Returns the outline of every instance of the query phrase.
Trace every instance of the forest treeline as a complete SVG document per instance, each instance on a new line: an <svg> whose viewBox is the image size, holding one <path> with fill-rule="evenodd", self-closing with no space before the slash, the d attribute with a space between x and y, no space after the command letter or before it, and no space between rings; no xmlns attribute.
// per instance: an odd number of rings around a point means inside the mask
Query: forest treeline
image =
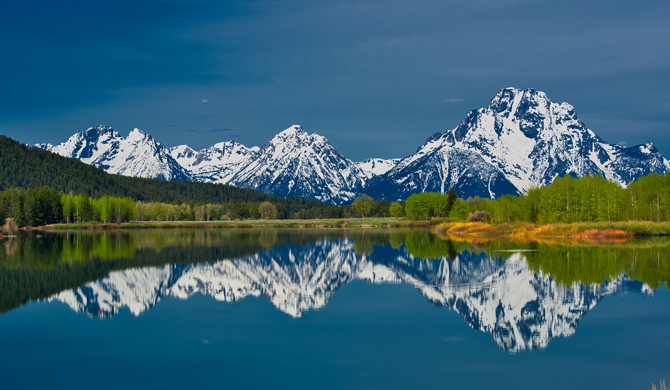
<svg viewBox="0 0 670 390"><path fill-rule="evenodd" d="M371 217L406 217L410 219L425 220L437 217L446 217L458 220L487 221L496 223L515 222L528 222L541 224L598 221L645 221L670 222L670 173L665 175L651 174L640 178L625 188L612 181L596 176L577 178L566 176L555 180L553 184L538 188L532 188L522 196L506 195L494 200L479 197L460 199L452 188L447 194L435 193L412 194L405 202L389 202L382 200L375 200L365 195L358 196L352 204L342 206L318 204L314 206L306 199L278 199L274 202L253 200L216 203L172 203L139 201L129 197L103 196L95 199L82 194L66 194L50 187L35 189L11 188L0 192L0 221L11 216L19 226L36 226L54 223L153 221L212 221L238 219L288 219Z"/></svg>
<svg viewBox="0 0 670 390"><path fill-rule="evenodd" d="M665 175L651 174L639 178L624 188L612 180L607 180L599 176L591 176L579 178L568 176L556 179L552 184L539 188L532 188L522 196L502 196L494 201L489 199L470 199L455 206L457 217L464 217L474 210L480 210L488 213L492 221L497 223L519 221L525 221L542 224L549 223L565 223L595 221L629 221L633 220L661 222L670 221L670 173Z"/></svg>
<svg viewBox="0 0 670 390"><path fill-rule="evenodd" d="M95 199L82 194L65 194L52 187L43 187L38 189L11 188L0 192L0 222L10 217L18 227L31 226L42 226L47 224L96 222L105 223L121 223L135 221L221 221L251 219L282 219L341 218L353 210L352 206L332 206L321 204L314 206L304 198L273 201L235 201L199 204L178 202L172 203L137 201L129 197L103 196Z"/></svg>

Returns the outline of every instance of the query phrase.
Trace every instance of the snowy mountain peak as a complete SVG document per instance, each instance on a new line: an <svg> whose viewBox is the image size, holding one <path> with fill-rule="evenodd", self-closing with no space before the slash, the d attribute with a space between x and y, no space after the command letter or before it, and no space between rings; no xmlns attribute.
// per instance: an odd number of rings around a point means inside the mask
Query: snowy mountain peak
<svg viewBox="0 0 670 390"><path fill-rule="evenodd" d="M231 184L255 189L281 197L309 197L328 203L340 203L352 200L363 187L366 175L352 162L344 157L332 147L326 138L315 133L309 134L298 125L294 125L277 134L261 148L257 152L252 160L231 179Z"/></svg>
<svg viewBox="0 0 670 390"><path fill-rule="evenodd" d="M497 113L506 116L511 116L516 115L519 108L528 106L537 107L548 107L551 103L545 92L532 89L523 90L511 87L508 87L498 92L492 99L489 104L488 108Z"/></svg>
<svg viewBox="0 0 670 390"><path fill-rule="evenodd" d="M134 128L129 134L126 140L132 144L136 145L140 143L149 143L156 146L156 148L165 148L161 144L154 140L152 136L144 132L138 128Z"/></svg>
<svg viewBox="0 0 670 390"><path fill-rule="evenodd" d="M113 136L119 136L119 133L113 130L113 128L108 126L102 125L97 125L99 126L91 127L82 132L83 133L87 135L100 134L98 135L109 134Z"/></svg>
<svg viewBox="0 0 670 390"><path fill-rule="evenodd" d="M179 145L169 149L171 154L178 162L182 159L191 159L195 156L197 152L195 151L187 145ZM183 166L183 164L179 163Z"/></svg>
<svg viewBox="0 0 670 390"><path fill-rule="evenodd" d="M152 137L144 132L140 129L138 128L134 128L129 134L128 138L135 138L139 139L148 138L146 137L152 138Z"/></svg>
<svg viewBox="0 0 670 390"><path fill-rule="evenodd" d="M277 134L278 136L280 135L284 137L299 136L307 135L307 132L299 125L293 125Z"/></svg>
<svg viewBox="0 0 670 390"><path fill-rule="evenodd" d="M227 184L242 167L249 163L257 151L258 147L248 148L235 141L227 141L223 142L219 142L208 148L203 149L197 152L186 145L181 145L170 149L170 154L183 168L189 172L194 180L199 181Z"/></svg>
<svg viewBox="0 0 670 390"><path fill-rule="evenodd" d="M327 144L328 142L326 138L316 133L308 134L300 125L294 125L282 131L274 136L265 146L272 145L276 148L280 146L280 151L285 152L289 152L291 148L303 148L308 145L313 144Z"/></svg>
<svg viewBox="0 0 670 390"><path fill-rule="evenodd" d="M52 147L51 151L58 154L68 157L77 158L89 164L98 154L103 153L118 143L120 137L119 133L115 131L110 127L101 125L96 127L91 127L73 135L65 142Z"/></svg>
<svg viewBox="0 0 670 390"><path fill-rule="evenodd" d="M52 151L54 147L54 145L50 143L38 143L34 145L34 147L45 150L50 151Z"/></svg>

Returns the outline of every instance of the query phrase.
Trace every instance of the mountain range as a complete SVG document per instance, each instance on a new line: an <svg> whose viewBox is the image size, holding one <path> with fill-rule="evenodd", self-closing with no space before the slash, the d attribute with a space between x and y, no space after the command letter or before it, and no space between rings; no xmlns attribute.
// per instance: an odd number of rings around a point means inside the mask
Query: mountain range
<svg viewBox="0 0 670 390"><path fill-rule="evenodd" d="M253 255L212 263L137 268L113 272L103 279L54 295L51 299L66 303L74 310L99 318L109 318L125 308L137 317L167 297L186 299L196 293L207 295L224 302L235 302L247 297L265 297L278 309L295 318L301 317L305 311L324 308L338 289L355 280L363 280L373 283L406 283L418 289L425 298L434 304L459 313L472 329L489 333L500 347L510 352L546 347L552 338L574 335L581 318L605 296L628 289L650 294L654 292L647 285L628 279L625 274L601 284L564 286L548 275L531 270L522 252L508 254L505 259L483 253L461 252L453 259L426 260L412 256L404 248L378 247L369 255L362 255L357 251L353 240L343 238L337 240L325 239L308 246L282 246Z"/></svg>
<svg viewBox="0 0 670 390"><path fill-rule="evenodd" d="M111 128L104 126L93 127L74 135L59 145L41 144L35 145L63 156L74 158L116 174L170 180L222 183L253 189L281 197L306 197L332 204L350 203L357 195L365 193L375 198L391 200L404 199L417 192L446 192L453 187L460 198L479 195L493 199L506 194L520 195L532 187L550 184L555 178L567 175L578 177L596 175L613 180L624 186L639 177L651 173L665 174L670 168L670 164L651 143L628 147L608 143L600 138L579 119L573 105L552 102L543 91L506 88L497 93L486 108L472 110L455 129L433 135L413 154L401 159L371 159L361 162L353 162L342 155L321 135L308 133L297 124L277 134L263 146L250 148L233 141L220 142L198 152L185 145L168 148L137 128L124 138Z"/></svg>

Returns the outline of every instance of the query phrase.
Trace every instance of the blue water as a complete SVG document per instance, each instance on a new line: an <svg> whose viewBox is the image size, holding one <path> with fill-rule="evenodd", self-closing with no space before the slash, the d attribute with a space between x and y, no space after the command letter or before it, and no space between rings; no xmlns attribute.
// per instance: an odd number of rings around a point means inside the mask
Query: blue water
<svg viewBox="0 0 670 390"><path fill-rule="evenodd" d="M574 334L551 338L546 345L512 351L500 345L488 331L473 329L473 321L465 320L463 313L429 300L420 289L408 282L374 281L355 278L337 284L324 306L309 308L296 318L277 308L269 297L248 295L232 302L221 302L200 291L183 300L167 294L136 317L125 307L112 315L96 316L85 310L79 312L59 301L29 302L0 316L0 372L3 389L62 389L167 389L208 387L221 388L363 389L526 388L554 389L600 387L611 389L651 388L651 383L670 378L670 294L664 286L650 294L638 288L640 283L632 282L617 292L598 297L596 305L580 317ZM411 275L431 275L425 268L432 263L416 260L421 268ZM387 245L366 258L395 253ZM490 262L499 274L508 259ZM262 254L230 261L246 264ZM287 253L285 248L264 250L271 253ZM310 263L321 264L319 258L309 258ZM405 260L401 268L409 275ZM452 265L451 278L458 268Z"/></svg>

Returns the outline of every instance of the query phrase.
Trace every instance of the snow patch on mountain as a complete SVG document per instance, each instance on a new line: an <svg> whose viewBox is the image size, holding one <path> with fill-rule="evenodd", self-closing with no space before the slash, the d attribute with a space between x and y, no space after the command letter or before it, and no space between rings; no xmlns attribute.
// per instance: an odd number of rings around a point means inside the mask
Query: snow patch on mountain
<svg viewBox="0 0 670 390"><path fill-rule="evenodd" d="M367 179L384 174L394 167L402 159L389 159L371 158L364 161L355 163L357 167L361 170Z"/></svg>
<svg viewBox="0 0 670 390"><path fill-rule="evenodd" d="M181 145L170 149L171 156L185 169L190 173L192 178L196 181L226 184L247 164L254 158L259 149L258 147L248 148L237 142L231 141L217 143L210 147L196 152L186 145Z"/></svg>

